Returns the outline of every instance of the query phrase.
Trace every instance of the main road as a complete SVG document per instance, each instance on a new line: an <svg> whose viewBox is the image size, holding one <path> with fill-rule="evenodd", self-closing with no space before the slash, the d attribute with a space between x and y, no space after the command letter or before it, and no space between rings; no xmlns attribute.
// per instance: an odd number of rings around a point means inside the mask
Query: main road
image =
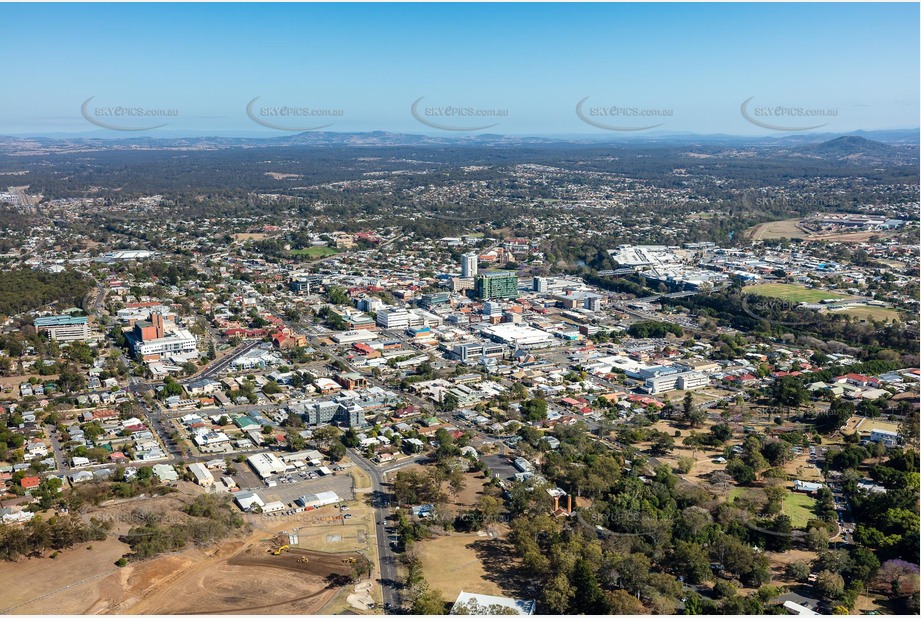
<svg viewBox="0 0 921 618"><path fill-rule="evenodd" d="M402 603L400 592L401 582L398 570L398 558L391 546L387 529L387 519L390 514L391 495L387 489L386 475L400 468L426 458L428 455L419 455L396 463L384 468L379 468L367 460L355 449L348 449L352 461L370 476L372 489L372 505L375 515L376 539L381 587L385 613L401 613Z"/></svg>

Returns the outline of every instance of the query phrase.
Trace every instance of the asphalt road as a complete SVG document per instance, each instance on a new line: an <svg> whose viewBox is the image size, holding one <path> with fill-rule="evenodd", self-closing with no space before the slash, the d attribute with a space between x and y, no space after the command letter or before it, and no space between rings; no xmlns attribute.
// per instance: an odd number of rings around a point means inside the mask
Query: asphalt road
<svg viewBox="0 0 921 618"><path fill-rule="evenodd" d="M399 589L402 584L399 577L397 565L398 558L390 546L389 536L385 530L386 520L389 514L390 495L386 488L385 476L388 470L378 468L366 460L354 449L349 449L350 458L356 465L369 474L372 486L372 504L375 510L376 541L378 553L380 580L385 613L400 613L401 601ZM393 468L407 464L402 462Z"/></svg>

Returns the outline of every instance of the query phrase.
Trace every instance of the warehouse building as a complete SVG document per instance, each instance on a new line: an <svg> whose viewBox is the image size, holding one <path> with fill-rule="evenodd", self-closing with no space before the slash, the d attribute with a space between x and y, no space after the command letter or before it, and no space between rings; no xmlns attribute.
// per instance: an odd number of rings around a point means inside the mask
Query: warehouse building
<svg viewBox="0 0 921 618"><path fill-rule="evenodd" d="M261 478L265 479L275 474L280 474L285 472L287 465L275 455L271 453L261 453L247 457L247 461L253 469Z"/></svg>
<svg viewBox="0 0 921 618"><path fill-rule="evenodd" d="M295 500L295 504L309 510L336 503L341 502L341 498L333 491L321 492L315 494L310 494L299 497Z"/></svg>

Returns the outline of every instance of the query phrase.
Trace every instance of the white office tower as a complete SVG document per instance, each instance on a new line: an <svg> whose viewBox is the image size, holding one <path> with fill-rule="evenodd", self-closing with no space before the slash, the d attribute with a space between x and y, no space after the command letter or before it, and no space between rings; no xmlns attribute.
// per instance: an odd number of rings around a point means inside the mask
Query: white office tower
<svg viewBox="0 0 921 618"><path fill-rule="evenodd" d="M489 301L484 303L483 309L482 311L483 315L490 317L502 315L502 307L501 303Z"/></svg>
<svg viewBox="0 0 921 618"><path fill-rule="evenodd" d="M478 254L473 253L462 254L461 263L461 267L462 271L461 276L463 278L474 278L478 273Z"/></svg>

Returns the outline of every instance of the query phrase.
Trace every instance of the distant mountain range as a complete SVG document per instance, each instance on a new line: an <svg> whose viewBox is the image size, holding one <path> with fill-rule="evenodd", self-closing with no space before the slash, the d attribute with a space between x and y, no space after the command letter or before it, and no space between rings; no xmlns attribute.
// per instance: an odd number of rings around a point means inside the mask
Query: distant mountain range
<svg viewBox="0 0 921 618"><path fill-rule="evenodd" d="M716 134L706 135L690 134L671 134L564 136L528 136L488 134L428 135L384 132L338 132L316 131L273 137L239 137L123 136L113 132L67 137L46 137L0 136L0 153L33 154L110 150L217 150L230 148L309 147L471 146L514 147L523 145L562 146L570 145L599 146L607 144L630 145L668 145L683 146L696 144L726 147L762 147L787 149L802 156L841 158L860 156L886 157L895 146L917 146L919 142L919 129L909 130L861 131L844 134L798 134L759 137Z"/></svg>

